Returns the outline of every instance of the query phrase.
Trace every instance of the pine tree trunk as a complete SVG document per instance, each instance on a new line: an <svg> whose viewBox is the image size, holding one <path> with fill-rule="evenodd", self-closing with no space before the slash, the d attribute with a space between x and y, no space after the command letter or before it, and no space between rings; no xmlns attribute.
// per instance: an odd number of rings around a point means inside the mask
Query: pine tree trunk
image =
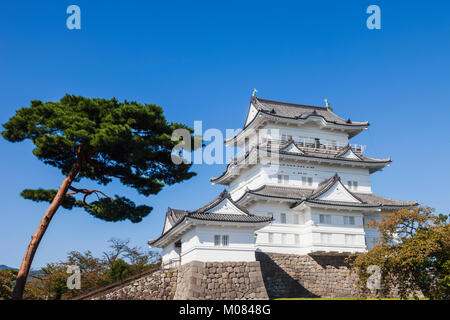
<svg viewBox="0 0 450 320"><path fill-rule="evenodd" d="M22 299L23 293L33 259L40 242L44 235L52 218L60 206L71 184L81 169L81 157L79 157L77 161L73 166L71 170L61 184L57 192L50 205L45 212L38 227L32 237L22 261L16 280L16 282L11 299L18 300ZM78 154L80 156L80 148Z"/></svg>

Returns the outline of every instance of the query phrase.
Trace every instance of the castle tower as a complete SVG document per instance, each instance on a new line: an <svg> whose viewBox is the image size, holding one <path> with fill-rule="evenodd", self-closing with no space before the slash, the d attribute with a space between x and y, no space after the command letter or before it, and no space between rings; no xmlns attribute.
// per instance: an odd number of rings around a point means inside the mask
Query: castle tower
<svg viewBox="0 0 450 320"><path fill-rule="evenodd" d="M234 159L219 177L210 179L215 184L228 185L231 198L236 204L247 209L250 213L260 216L273 217L273 222L255 232L255 245L258 250L265 252L300 254L315 253L345 253L362 252L372 247L377 237L375 230L365 227L365 223L372 219L379 219L383 213L418 204L414 202L403 202L382 197L372 193L370 175L391 164L391 159L375 159L364 156L364 146L350 144L350 139L369 127L369 123L346 120L336 115L326 101L325 107L303 105L267 100L252 96L247 117L243 130L231 139L226 140L226 145L242 148L243 152L241 156Z"/></svg>

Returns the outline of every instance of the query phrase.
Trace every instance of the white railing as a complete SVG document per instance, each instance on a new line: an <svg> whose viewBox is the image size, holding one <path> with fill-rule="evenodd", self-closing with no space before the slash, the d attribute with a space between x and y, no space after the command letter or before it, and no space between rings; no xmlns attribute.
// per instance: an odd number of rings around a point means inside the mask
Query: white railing
<svg viewBox="0 0 450 320"><path fill-rule="evenodd" d="M326 144L319 141L321 140L307 139L294 139L295 144L299 147L306 150L308 152L316 152L325 153L336 154L342 151L348 145L338 144L339 143L333 144ZM355 154L361 155L365 152L366 145L352 144L350 146ZM269 139L265 138L263 141L263 145L275 145L284 144L288 141L284 140Z"/></svg>
<svg viewBox="0 0 450 320"><path fill-rule="evenodd" d="M294 139L295 144L302 149L308 152L326 153L335 155L339 153L348 146L346 145L337 143L335 144L328 144L312 139ZM287 140L272 139L265 137L261 139L258 145L261 147L265 147L269 148L273 147L277 148L281 144L286 144ZM255 146L254 144L239 150L236 156L231 159L231 162L236 161L242 159L248 150ZM364 153L366 146L357 144L349 144L355 154L360 155Z"/></svg>

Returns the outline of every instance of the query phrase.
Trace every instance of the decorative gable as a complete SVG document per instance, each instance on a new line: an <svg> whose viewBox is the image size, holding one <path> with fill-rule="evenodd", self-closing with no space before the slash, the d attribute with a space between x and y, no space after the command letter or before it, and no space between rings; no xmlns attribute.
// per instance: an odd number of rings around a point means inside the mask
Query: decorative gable
<svg viewBox="0 0 450 320"><path fill-rule="evenodd" d="M253 120L256 115L258 111L252 103L251 102L249 109L247 117L245 124L246 127L252 120Z"/></svg>
<svg viewBox="0 0 450 320"><path fill-rule="evenodd" d="M351 148L348 148L347 152L346 152L343 154L339 156L339 158L343 158L350 159L360 160L360 157L359 157L355 154Z"/></svg>
<svg viewBox="0 0 450 320"><path fill-rule="evenodd" d="M163 233L164 233L170 229L172 228L172 224L170 222L168 218L168 215L166 215L164 224Z"/></svg>
<svg viewBox="0 0 450 320"><path fill-rule="evenodd" d="M351 194L353 193L347 190L339 178L328 190L320 195L316 198L314 200L337 201L341 202L345 202L362 203L361 201Z"/></svg>
<svg viewBox="0 0 450 320"><path fill-rule="evenodd" d="M281 149L280 151L289 153L304 154L304 152L295 145L295 144L291 142L289 145Z"/></svg>
<svg viewBox="0 0 450 320"><path fill-rule="evenodd" d="M229 198L225 198L220 202L216 205L208 210L207 209L207 213L222 214L244 215L248 215L246 213L241 210L232 203Z"/></svg>

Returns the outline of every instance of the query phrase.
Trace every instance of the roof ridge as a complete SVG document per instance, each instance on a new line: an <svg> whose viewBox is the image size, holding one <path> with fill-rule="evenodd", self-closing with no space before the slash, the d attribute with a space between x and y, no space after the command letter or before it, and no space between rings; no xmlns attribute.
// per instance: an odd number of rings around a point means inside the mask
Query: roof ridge
<svg viewBox="0 0 450 320"><path fill-rule="evenodd" d="M225 189L219 194L220 195L205 205L195 210L189 211L188 212L188 216L190 216L194 214L206 214L206 210L207 211L213 208L225 199L227 199L237 208L244 213L249 216L253 216L253 214L249 212L246 208L239 205L233 200L230 193Z"/></svg>
<svg viewBox="0 0 450 320"><path fill-rule="evenodd" d="M320 106L307 105L294 103L288 102L278 101L260 98L259 98L255 96L255 100L259 102L260 101L271 103L289 105L289 106L298 107L306 107L316 109L328 110L326 107Z"/></svg>

